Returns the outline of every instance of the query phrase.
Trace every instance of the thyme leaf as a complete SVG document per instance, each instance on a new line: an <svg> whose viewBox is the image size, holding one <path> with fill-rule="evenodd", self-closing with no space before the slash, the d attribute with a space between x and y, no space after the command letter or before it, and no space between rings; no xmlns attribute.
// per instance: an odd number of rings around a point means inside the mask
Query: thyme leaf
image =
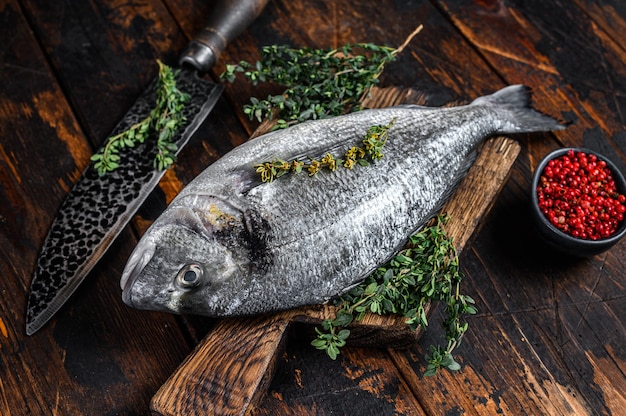
<svg viewBox="0 0 626 416"><path fill-rule="evenodd" d="M177 147L173 140L178 129L185 125L186 119L183 114L184 104L189 99L189 95L177 89L175 77L178 73L157 59L159 68L156 104L147 117L119 134L109 137L104 147L91 157L95 168L101 176L119 167L120 153L125 148L130 148L145 141L153 133L157 134L157 152L154 162L155 169L162 170L169 168L175 160Z"/></svg>
<svg viewBox="0 0 626 416"><path fill-rule="evenodd" d="M477 310L471 297L460 292L460 283L462 279L456 249L442 226L450 219L447 215L438 215L432 223L410 237L406 246L388 262L380 267L360 284L350 291L337 299L336 304L339 308L334 319L328 319L322 322L322 329L316 328L317 337L311 344L318 349L325 351L331 359L336 359L350 332L346 327L353 321L360 321L366 313L387 314L399 314L406 317L406 323L412 331L420 326L426 329L429 323L427 317L426 308L429 303L439 301L445 304L445 318L442 324L445 331L447 343L443 346L431 346L427 358L427 367L424 375L435 375L439 369L459 370L461 366L453 359L452 352L459 345L464 334L468 328L468 323L462 321L462 316L475 314Z"/></svg>

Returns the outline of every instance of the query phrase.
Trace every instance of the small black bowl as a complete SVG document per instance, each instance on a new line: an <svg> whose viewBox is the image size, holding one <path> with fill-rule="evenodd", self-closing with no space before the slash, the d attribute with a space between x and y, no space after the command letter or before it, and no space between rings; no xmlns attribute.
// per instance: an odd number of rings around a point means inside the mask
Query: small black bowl
<svg viewBox="0 0 626 416"><path fill-rule="evenodd" d="M540 209L538 204L537 187L539 183L540 177L549 161L560 157L566 154L571 150L575 152L582 152L595 155L600 160L604 161L611 172L616 185L617 189L620 194L626 194L626 180L620 171L611 161L594 151L583 148L562 148L554 151L545 156L538 165L533 175L531 193L531 212L538 232L543 241L549 246L562 253L573 256L580 257L588 257L598 254L607 250L617 243L626 233L626 219L622 221L614 234L607 238L596 240L588 240L575 237L560 230L551 224Z"/></svg>

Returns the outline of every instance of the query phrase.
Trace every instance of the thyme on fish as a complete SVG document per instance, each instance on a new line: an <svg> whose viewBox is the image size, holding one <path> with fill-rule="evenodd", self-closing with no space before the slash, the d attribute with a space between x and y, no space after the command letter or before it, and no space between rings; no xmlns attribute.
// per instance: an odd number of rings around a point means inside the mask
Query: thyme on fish
<svg viewBox="0 0 626 416"><path fill-rule="evenodd" d="M124 148L133 147L139 143L143 143L154 131L157 135L157 152L154 162L154 167L159 170L167 169L175 160L177 146L173 141L176 131L186 123L186 119L183 113L184 104L189 98L188 94L180 91L177 87L175 78L178 72L173 70L168 66L157 60L159 68L156 104L147 117L119 134L109 137L105 145L98 153L94 154L91 158L97 171L101 175L114 170L119 167L120 153Z"/></svg>
<svg viewBox="0 0 626 416"><path fill-rule="evenodd" d="M308 162L296 159L289 161L278 159L254 165L255 170L260 175L262 182L271 182L275 179L289 172L299 173L305 170L312 176L316 174L324 168L334 172L338 166L343 166L344 168L351 169L357 164L363 166L368 166L371 161L377 161L383 158L382 150L388 139L388 131L393 125L396 119L394 118L388 125L376 125L369 127L362 142L363 146L354 146L347 150L342 158L337 158L328 152L319 160L310 157Z"/></svg>
<svg viewBox="0 0 626 416"><path fill-rule="evenodd" d="M460 343L463 335L468 330L468 322L462 322L462 316L476 313L472 297L460 293L461 275L455 246L442 227L448 219L448 215L438 215L432 224L411 236L405 248L384 265L380 267L360 284L336 301L338 308L335 319L323 320L321 329L316 328L317 338L310 343L318 349L325 351L331 359L336 359L350 334L346 327L352 322L361 320L366 313L385 314L400 314L407 318L406 322L411 330L415 330L420 326L426 330L428 324L426 308L430 302L441 301L445 304L445 319L442 324L445 331L447 342L445 346L432 346L426 359L428 363L425 375L434 375L440 369L458 370L461 366L453 359L452 352Z"/></svg>
<svg viewBox="0 0 626 416"><path fill-rule="evenodd" d="M266 99L250 98L250 104L244 106L244 112L251 120L255 118L260 121L273 119L275 111L278 118L275 128L284 128L290 125L307 120L325 118L359 110L361 101L377 83L385 65L393 61L413 37L421 30L421 26L416 29L402 46L396 49L370 43L348 44L340 48L320 49L306 48L296 49L285 46L264 46L261 51L261 59L254 64L244 61L237 64L229 64L221 75L222 79L233 83L237 73L241 73L255 86L260 82L272 82L285 88L281 95L269 95Z"/></svg>

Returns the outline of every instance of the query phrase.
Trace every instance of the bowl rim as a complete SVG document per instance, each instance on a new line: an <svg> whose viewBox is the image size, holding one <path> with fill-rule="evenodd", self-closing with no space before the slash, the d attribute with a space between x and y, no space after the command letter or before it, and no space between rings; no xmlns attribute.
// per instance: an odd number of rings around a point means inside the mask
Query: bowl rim
<svg viewBox="0 0 626 416"><path fill-rule="evenodd" d="M623 237L626 232L626 218L622 220L614 234L608 237L596 240L589 240L576 237L562 231L553 225L545 216L538 205L537 187L541 174L550 160L557 158L567 153L571 150L575 152L583 152L587 154L592 154L606 163L612 174L615 181L618 192L626 195L626 179L619 169L611 160L594 150L582 147L566 147L553 150L543 157L537 166L533 174L531 186L531 195L533 208L537 213L540 220L550 231L570 241L580 244L584 244L592 247L597 246L602 246L615 243Z"/></svg>

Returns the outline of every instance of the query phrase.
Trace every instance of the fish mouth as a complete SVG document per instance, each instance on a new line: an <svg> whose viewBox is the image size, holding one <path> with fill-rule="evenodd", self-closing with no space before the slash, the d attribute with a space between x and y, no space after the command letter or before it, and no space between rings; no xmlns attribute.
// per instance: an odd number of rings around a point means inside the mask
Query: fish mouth
<svg viewBox="0 0 626 416"><path fill-rule="evenodd" d="M120 280L120 286L123 292L122 297L123 302L129 306L134 307L131 295L133 285L145 267L150 261L154 255L157 246L150 240L146 240L141 246L137 246L131 255L125 267Z"/></svg>

